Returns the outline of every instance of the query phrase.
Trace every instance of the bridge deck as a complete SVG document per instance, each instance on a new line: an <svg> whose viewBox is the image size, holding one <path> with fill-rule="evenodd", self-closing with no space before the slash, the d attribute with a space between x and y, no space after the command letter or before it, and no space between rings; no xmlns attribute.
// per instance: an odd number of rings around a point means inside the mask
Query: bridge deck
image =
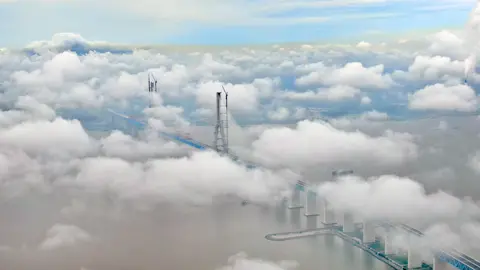
<svg viewBox="0 0 480 270"><path fill-rule="evenodd" d="M477 260L465 254L454 249L450 251L440 250L437 251L441 259L459 269L466 270L471 270L480 269L480 262ZM405 224L398 224L399 227L408 232L416 235L420 237L424 235L422 232Z"/></svg>
<svg viewBox="0 0 480 270"><path fill-rule="evenodd" d="M441 256L445 261L459 269L466 270L480 270L480 262L473 258L456 250L448 251L440 250L439 252ZM176 134L169 133L161 131L161 135L167 138L190 146L199 150L203 150L212 149L212 147L201 143L190 138ZM113 114L124 119L129 123L131 123L137 126L147 126L147 123L144 122L131 117L124 114L119 113L112 110L108 110ZM405 224L395 224L394 227L398 226L410 233L412 233L418 236L423 236L422 232ZM294 188L300 191L306 191L308 187L306 183L302 181L298 181ZM233 160L238 160L238 157L232 154L228 154ZM249 164L250 169L257 166L253 164ZM308 235L310 232L304 231L304 233ZM309 191L311 192L315 194L315 192Z"/></svg>

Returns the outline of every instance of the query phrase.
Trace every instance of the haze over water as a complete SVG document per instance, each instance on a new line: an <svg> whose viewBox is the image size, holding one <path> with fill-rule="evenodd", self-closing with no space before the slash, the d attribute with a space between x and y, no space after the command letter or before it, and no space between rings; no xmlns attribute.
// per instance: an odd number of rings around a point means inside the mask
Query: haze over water
<svg viewBox="0 0 480 270"><path fill-rule="evenodd" d="M251 260L255 258L271 261L291 260L298 262L298 269L326 269L339 270L356 269L390 269L361 250L338 238L322 236L278 242L265 240L264 236L269 233L290 231L307 227L307 220L302 210L280 210L273 207L266 208L254 205L241 206L237 201L209 207L159 207L152 211L141 212L137 210L128 210L116 211L105 198L103 205L95 200L98 212L110 208L102 217L96 215L93 209L89 217L79 219L75 222L99 240L63 249L48 256L44 253L28 249L28 241L37 242L44 237L44 226L48 229L48 222L42 225L42 221L54 217L46 215L42 220L36 216L51 210L54 206L40 203L41 198L32 198L29 202L13 203L9 207L25 210L30 207L31 211L27 211L21 216L12 211L1 221L2 237L11 246L19 245L18 235L9 242L7 237L17 231L25 232L22 239L27 244L23 251L8 253L1 253L2 268L11 270L30 269L46 270L91 269L116 270L131 269L192 269L207 270L216 269L228 264L228 258L241 252L245 252Z"/></svg>
<svg viewBox="0 0 480 270"><path fill-rule="evenodd" d="M271 261L291 260L299 263L298 269L330 269L334 270L361 269L369 270L378 269L389 269L386 265L378 261L371 256L336 237L330 236L320 236L316 238L308 238L275 242L266 240L264 236L269 233L297 230L307 227L307 219L304 215L303 209L295 210L268 208L263 208L253 205L242 206L232 203L232 204L210 208L197 209L190 216L173 214L167 219L172 222L172 226L162 226L165 230L159 231L155 239L169 238L169 250L161 247L163 255L155 256L154 252L151 259L152 263L161 256L168 262L168 266L162 263L167 269L214 269L219 266L226 264L226 258L239 252L246 252L250 258L259 258ZM182 238L173 240L172 235L182 234Z"/></svg>
<svg viewBox="0 0 480 270"><path fill-rule="evenodd" d="M308 182L319 196L340 211L358 214L358 220L388 220L408 223L426 233L417 243L430 261L430 250L439 247L460 249L479 259L480 239L480 129L478 113L480 81L477 58L480 41L480 2L473 0L457 5L418 0L414 6L357 1L359 12L342 19L342 1L322 0L303 1L258 1L266 5L244 4L240 1L175 1L174 5L159 4L158 10L145 0L115 1L115 7L125 7L123 13L106 2L92 12L90 1L72 1L27 5L22 1L0 1L0 13L5 14L5 25L55 26L47 31L15 31L25 36L6 34L0 47L0 259L0 270L203 270L281 270L276 266L258 264L234 265L231 258L239 253L248 255L244 262L289 260L300 264L296 269L389 269L386 265L340 239L324 236L275 243L264 239L265 234L304 229L308 223L301 210L263 208L253 204L241 207L241 199L209 205L210 199L229 194L254 202L269 202L298 178ZM179 43L197 44L213 35L232 42L228 35L248 34L241 44L260 41L266 45L216 48L163 49L157 46L141 46L117 24L110 22L123 38L114 40L111 30L84 18L115 18L129 24L137 36L143 27L128 19L148 17L148 26L193 23L191 30L178 34L193 38ZM225 86L229 93L229 141L232 152L263 167L252 170L212 152L198 152L160 137L158 131L174 130L210 144L213 130L194 127L210 123L215 114L215 93ZM129 136L131 129L111 120L110 108L135 118L143 116L150 125L142 136ZM361 36L344 44L314 42L323 32L320 25L352 39L351 31ZM398 33L398 24L414 30L433 29L427 18L439 23L446 16L463 20L460 24L443 23L441 32ZM351 168L358 176L332 180L331 171ZM144 89L151 75L158 79L158 88L153 97ZM311 42L284 45L280 42L301 40L291 34L307 33ZM275 46L261 32L287 34L288 40L275 38ZM473 3L477 2L464 31L455 28L462 24ZM413 246L407 237L399 237L399 247ZM88 129L109 131L101 136L90 137ZM70 21L100 32L68 27ZM327 13L313 18L309 16L314 7ZM1 47L26 41L33 43L9 49ZM214 26L215 33L194 37L210 29L203 23ZM220 3L220 13L226 17L211 16ZM225 35L216 31L226 20ZM337 28L334 21L351 23ZM104 42L81 37L101 37ZM289 14L286 18L276 17L275 13ZM154 29L147 36L165 32ZM123 40L135 44L117 46ZM149 39L149 44L158 44L159 39ZM421 17L422 24L411 23ZM45 40L46 34L57 33Z"/></svg>

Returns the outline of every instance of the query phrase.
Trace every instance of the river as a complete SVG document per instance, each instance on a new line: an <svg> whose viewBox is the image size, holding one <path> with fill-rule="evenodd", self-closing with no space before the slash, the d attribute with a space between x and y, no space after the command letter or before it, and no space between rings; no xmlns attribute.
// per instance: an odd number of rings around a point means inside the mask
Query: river
<svg viewBox="0 0 480 270"><path fill-rule="evenodd" d="M266 240L265 235L271 233L298 230L307 226L302 209L280 211L274 207L262 207L250 204L242 206L240 201L200 207L158 206L151 211L123 210L117 215L111 206L102 206L97 201L94 208L89 208L85 214L69 219L57 215L58 209L51 204L52 198L48 198L49 206L42 204L42 198L33 198L28 202L24 200L18 203L2 207L3 218L0 229L2 242L19 250L0 253L0 259L5 269L14 270L79 270L83 268L91 270L127 270L180 269L213 270L228 264L228 258L241 252L245 252L249 258L257 258L270 261L290 260L298 262L298 269L333 270L385 270L390 268L364 252L333 236L322 236L277 242ZM40 251L35 247L45 236L46 230L57 222L76 225L84 229L92 235L92 242L52 252Z"/></svg>

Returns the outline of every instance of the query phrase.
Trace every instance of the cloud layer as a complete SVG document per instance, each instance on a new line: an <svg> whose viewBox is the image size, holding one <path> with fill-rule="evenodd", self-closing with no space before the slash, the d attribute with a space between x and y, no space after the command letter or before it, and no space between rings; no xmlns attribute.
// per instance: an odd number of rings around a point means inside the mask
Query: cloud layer
<svg viewBox="0 0 480 270"><path fill-rule="evenodd" d="M1 211L12 220L7 229L23 223L19 231L0 230L8 246L14 250L26 250L32 257L41 256L46 263L52 250L75 251L86 256L93 250L102 251L112 247L105 243L134 238L136 229L152 234L156 231L147 224L157 224L141 213L174 213L165 220L170 228L181 227L182 222L176 219L183 210L192 213L217 206L232 207L245 199L257 205L268 205L288 193L292 183L300 179L309 182L339 210L355 212L359 219L387 219L405 222L416 222L432 236L440 230L451 230L451 242L463 240L466 232L475 232L479 213L478 154L477 84L479 77L473 70L467 86L463 81L465 60L470 54L463 33L443 31L422 38L383 43L367 42L342 46L315 44L220 48L120 47L106 43L88 41L77 35L67 34L56 35L51 41L35 42L20 50L2 50L0 57L0 108L0 185ZM221 91L223 85L229 92L230 143L232 151L241 158L260 165L252 169L210 151L199 152L163 138L159 131L177 132L192 137L206 144L212 144L215 102L215 92ZM268 269L293 269L289 267L240 257L232 259L226 269L261 267ZM331 170L352 167L360 176L329 183ZM125 121L109 113L108 108L148 123L146 127L126 125ZM158 78L158 93L150 95L146 90L148 72ZM39 225L35 228L16 216L31 214ZM106 262L109 258L99 256L96 262ZM120 224L133 224L132 231ZM109 233L107 224L118 229ZM213 269L219 264L215 262L207 265ZM87 266L76 261L70 265ZM32 210L32 204L44 208ZM121 230L129 232L124 236L119 235ZM32 233L24 236L22 230Z"/></svg>

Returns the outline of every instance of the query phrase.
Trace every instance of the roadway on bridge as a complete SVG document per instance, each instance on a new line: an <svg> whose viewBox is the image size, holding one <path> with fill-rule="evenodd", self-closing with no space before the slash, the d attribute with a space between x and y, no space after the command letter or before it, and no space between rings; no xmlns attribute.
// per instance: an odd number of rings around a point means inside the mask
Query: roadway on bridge
<svg viewBox="0 0 480 270"><path fill-rule="evenodd" d="M264 237L268 240L275 241L283 241L301 238L310 237L314 236L321 235L333 234L332 229L331 227L324 227L322 228L310 229L304 230L287 232L277 233L268 234Z"/></svg>
<svg viewBox="0 0 480 270"><path fill-rule="evenodd" d="M318 234L327 234L330 229L323 228L325 229L316 231L308 230L296 232L291 232L267 235L266 238L270 240L279 241L289 240L290 239L307 237ZM160 131L161 135L168 139L188 145L199 150L203 150L212 149L212 147L189 138L176 134ZM476 269L480 270L480 262L477 260L467 255L455 250L449 252L442 250L439 251L459 261L472 270ZM124 114L119 113L109 109L108 111L115 115L124 119L128 122L145 127L149 124ZM403 229L418 236L423 236L423 233L405 224L398 225ZM295 186L302 191L306 190L307 186L306 182L299 181ZM238 157L231 155L234 159L238 160Z"/></svg>

